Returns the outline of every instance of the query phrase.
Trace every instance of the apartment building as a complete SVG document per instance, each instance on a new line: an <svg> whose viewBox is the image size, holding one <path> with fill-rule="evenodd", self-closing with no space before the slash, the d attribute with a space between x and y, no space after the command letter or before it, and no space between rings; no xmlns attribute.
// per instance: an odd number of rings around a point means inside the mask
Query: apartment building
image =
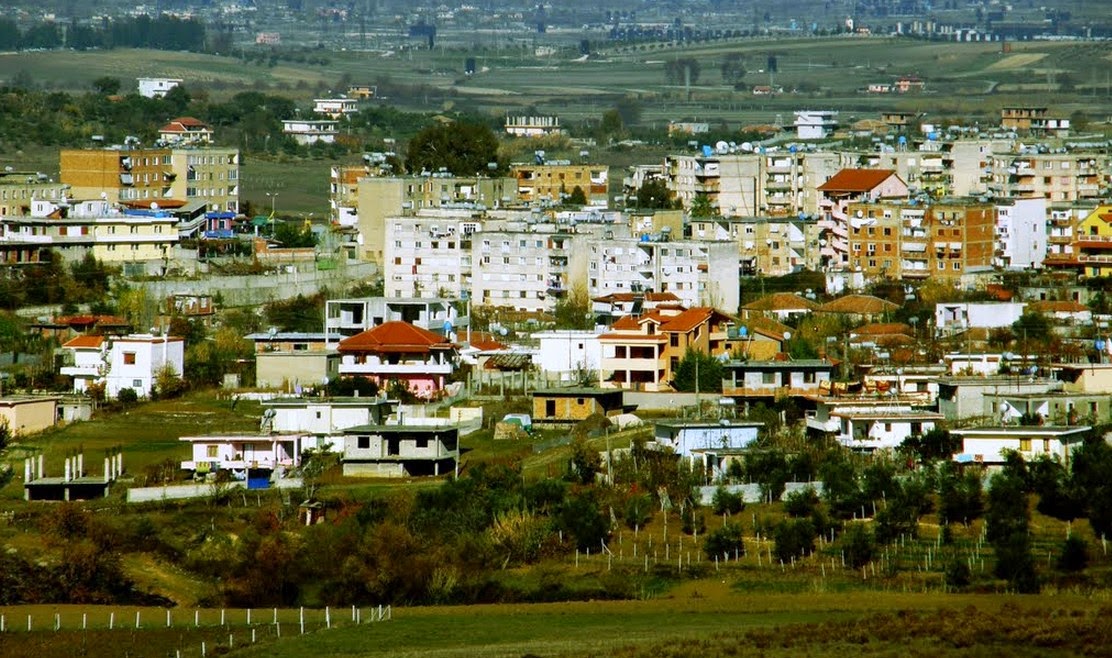
<svg viewBox="0 0 1112 658"><path fill-rule="evenodd" d="M329 117L331 119L340 119L358 112L357 100L353 98L341 98L322 98L314 99L314 106L313 110L315 114Z"/></svg>
<svg viewBox="0 0 1112 658"><path fill-rule="evenodd" d="M448 335L459 329L468 319L459 315L455 299L441 298L368 297L335 299L326 300L325 307L324 338L323 349L333 349L341 339L350 337L387 322L402 321L433 332Z"/></svg>
<svg viewBox="0 0 1112 658"><path fill-rule="evenodd" d="M696 155L669 155L661 171L670 191L689 208L697 196L705 195L713 208L725 216L797 216L801 213L814 213L818 211L820 195L816 188L846 166L853 158L849 153L802 151L785 149L768 153L719 153L711 151Z"/></svg>
<svg viewBox="0 0 1112 658"><path fill-rule="evenodd" d="M53 180L46 175L38 172L18 171L0 171L0 217L17 216L26 216L31 214L32 203L37 200L59 201L67 196L69 189L68 185Z"/></svg>
<svg viewBox="0 0 1112 658"><path fill-rule="evenodd" d="M436 297L461 298L470 289L473 269L472 243L476 233L481 230L485 218L481 212L423 211L414 216L396 216L386 219L385 244L383 255L384 295L389 298L418 297Z"/></svg>
<svg viewBox="0 0 1112 658"><path fill-rule="evenodd" d="M852 203L847 206L848 224L849 268L863 272L866 277L939 278L952 279L991 268L997 251L996 208L991 204L968 200L945 200L929 205L914 204L910 202Z"/></svg>
<svg viewBox="0 0 1112 658"><path fill-rule="evenodd" d="M818 187L818 191L823 195L819 202L821 236L820 241L820 259L823 269L837 271L851 268L851 252L849 242L851 223L848 209L850 204L907 199L909 186L891 169L843 169ZM856 217L856 209L853 214L859 221L864 217Z"/></svg>
<svg viewBox="0 0 1112 658"><path fill-rule="evenodd" d="M747 275L779 276L803 270L817 270L819 266L819 239L821 230L817 221L811 218L763 217L740 218L736 217L714 217L710 218L693 218L689 220L690 238L698 240L731 241L737 245L740 258L740 274Z"/></svg>
<svg viewBox="0 0 1112 658"><path fill-rule="evenodd" d="M638 239L611 233L592 240L587 245L588 266L587 277L587 291L592 298L618 292L672 292L686 305L714 307L729 312L736 312L739 302L739 284L740 261L736 245L728 242L699 240L671 240L666 233L653 240L649 235Z"/></svg>
<svg viewBox="0 0 1112 658"><path fill-rule="evenodd" d="M75 199L98 199L140 207L148 207L152 203L162 206L180 206L195 203L211 210L238 212L239 180L239 151L233 148L197 146L170 148L64 149L60 153L61 181L70 186L70 192Z"/></svg>
<svg viewBox="0 0 1112 658"><path fill-rule="evenodd" d="M805 110L794 112L795 118L794 122L798 139L823 139L832 135L839 125L838 116L838 111L832 110Z"/></svg>
<svg viewBox="0 0 1112 658"><path fill-rule="evenodd" d="M1070 128L1070 119L1051 116L1047 107L1025 106L1009 106L1001 109L1001 129L1027 133L1034 135L1040 135L1062 137L1068 136Z"/></svg>
<svg viewBox="0 0 1112 658"><path fill-rule="evenodd" d="M1064 212L1059 219L1051 219L1051 241L1052 251L1047 255L1045 263L1049 267L1072 269L1085 276L1096 277L1112 275L1112 205L1106 204L1097 207L1090 212L1074 226L1070 226L1072 219L1070 214Z"/></svg>
<svg viewBox="0 0 1112 658"><path fill-rule="evenodd" d="M991 180L987 184L987 191L999 198L1018 198L1041 197L1052 203L1075 202L1101 199L1103 185L1107 185L1105 176L1109 170L1109 156L1105 154L1072 152L1068 153L1035 152L1029 147L1026 152L996 154L986 162L986 171Z"/></svg>
<svg viewBox="0 0 1112 658"><path fill-rule="evenodd" d="M1047 204L1044 198L1030 198L999 201L995 205L996 219L996 239L997 243L993 265L1005 269L1018 269L1041 268L1047 253L1048 237Z"/></svg>
<svg viewBox="0 0 1112 658"><path fill-rule="evenodd" d="M510 175L517 180L517 198L524 203L530 203L546 201L557 205L577 188L583 191L589 206L607 207L608 201L609 171L606 165L592 164L574 164L569 161L550 161L542 164L513 164L510 168Z"/></svg>
<svg viewBox="0 0 1112 658"><path fill-rule="evenodd" d="M911 187L929 194L935 198L972 196L985 194L990 177L985 173L985 169L994 152L999 152L1008 148L1008 143L989 140L944 140L926 139L910 148L863 154L858 158L858 166L871 169L892 169Z"/></svg>

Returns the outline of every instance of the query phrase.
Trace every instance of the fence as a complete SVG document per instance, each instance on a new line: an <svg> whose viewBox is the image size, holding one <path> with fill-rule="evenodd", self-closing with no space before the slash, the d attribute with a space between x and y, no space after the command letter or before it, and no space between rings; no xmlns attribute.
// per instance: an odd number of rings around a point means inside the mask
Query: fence
<svg viewBox="0 0 1112 658"><path fill-rule="evenodd" d="M213 484L207 483L150 487L139 487L127 489L127 503L139 503L202 498L221 495L229 492L247 488L247 483L242 481L234 481L229 483ZM275 481L273 489L294 489L304 487L301 478L285 478Z"/></svg>
<svg viewBox="0 0 1112 658"><path fill-rule="evenodd" d="M22 644L41 647L45 636L53 636L49 642L61 651L70 635L79 634L83 655L102 655L97 651L88 651L91 637L93 646L104 646L107 655L120 655L121 642L140 643L148 655L170 655L179 658L213 655L244 645L277 641L282 638L392 620L392 606L380 605L367 608L355 606L349 608L297 609L196 609L118 608L66 606L48 613L37 605L25 614L17 608L0 609L0 645L7 646L18 654Z"/></svg>

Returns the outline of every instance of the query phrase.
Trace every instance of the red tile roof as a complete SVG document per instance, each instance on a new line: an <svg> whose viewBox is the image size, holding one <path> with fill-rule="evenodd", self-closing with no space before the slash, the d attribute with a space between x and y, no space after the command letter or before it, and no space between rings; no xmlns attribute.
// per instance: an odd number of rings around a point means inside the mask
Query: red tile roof
<svg viewBox="0 0 1112 658"><path fill-rule="evenodd" d="M687 332L704 323L716 312L713 308L705 307L699 307L686 310L679 314L668 319L659 329L663 332Z"/></svg>
<svg viewBox="0 0 1112 658"><path fill-rule="evenodd" d="M791 327L768 317L759 315L749 317L741 321L740 325L746 327L751 334L755 332L777 340L783 340L784 333L793 331Z"/></svg>
<svg viewBox="0 0 1112 658"><path fill-rule="evenodd" d="M780 292L764 296L741 307L744 310L767 311L808 310L814 310L818 308L818 304L795 293Z"/></svg>
<svg viewBox="0 0 1112 658"><path fill-rule="evenodd" d="M895 170L883 169L843 169L817 188L821 192L867 192L873 190L890 177L896 175Z"/></svg>
<svg viewBox="0 0 1112 658"><path fill-rule="evenodd" d="M341 341L338 346L339 352L363 352L426 353L432 350L444 350L453 349L454 345L441 335L402 321L389 321Z"/></svg>
<svg viewBox="0 0 1112 658"><path fill-rule="evenodd" d="M910 336L915 332L910 325L903 323L870 323L852 330L851 335L872 336L876 336L900 334Z"/></svg>
<svg viewBox="0 0 1112 658"><path fill-rule="evenodd" d="M193 117L180 117L171 120L164 126L158 132L192 132L202 130L206 130L210 127L200 120Z"/></svg>
<svg viewBox="0 0 1112 658"><path fill-rule="evenodd" d="M63 344L62 347L69 348L98 348L105 342L105 337L97 335L82 335L73 338Z"/></svg>
<svg viewBox="0 0 1112 658"><path fill-rule="evenodd" d="M481 351L505 350L508 346L497 339L493 333L481 331L472 331L468 339L469 342L472 347Z"/></svg>
<svg viewBox="0 0 1112 658"><path fill-rule="evenodd" d="M1070 300L1057 301L1051 300L1042 300L1027 304L1026 310L1034 312L1045 313L1077 313L1091 310L1090 308L1078 302Z"/></svg>
<svg viewBox="0 0 1112 658"><path fill-rule="evenodd" d="M604 296L593 298L592 301L608 303L623 302L631 302L639 296L649 302L677 302L682 301L674 293L668 292L648 292L641 294L629 292L631 293L612 293Z"/></svg>

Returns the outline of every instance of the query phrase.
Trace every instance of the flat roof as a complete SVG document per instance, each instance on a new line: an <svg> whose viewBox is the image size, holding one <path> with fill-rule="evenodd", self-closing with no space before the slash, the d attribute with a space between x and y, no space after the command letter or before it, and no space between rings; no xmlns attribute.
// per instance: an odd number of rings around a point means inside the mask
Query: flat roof
<svg viewBox="0 0 1112 658"><path fill-rule="evenodd" d="M1030 435L1041 435L1056 436L1081 433L1086 433L1092 430L1091 426L999 426L953 429L951 433L962 435L981 434Z"/></svg>
<svg viewBox="0 0 1112 658"><path fill-rule="evenodd" d="M736 360L730 360L723 363L723 366L738 368L763 369L819 368L827 367L834 368L835 364L830 361L821 359L799 359L782 361L774 360L750 361Z"/></svg>
<svg viewBox="0 0 1112 658"><path fill-rule="evenodd" d="M745 428L750 427L760 428L764 426L764 422L748 421L739 421L731 420L726 424L716 421L699 421L677 420L661 420L655 422L654 425L675 428L716 428L739 427Z"/></svg>
<svg viewBox="0 0 1112 658"><path fill-rule="evenodd" d="M346 434L370 433L377 434L432 434L447 431L458 431L458 427L454 424L434 425L420 425L416 426L412 425L372 425L353 426L342 430Z"/></svg>
<svg viewBox="0 0 1112 658"><path fill-rule="evenodd" d="M538 389L533 392L533 396L542 395L587 396L591 396L615 394L622 394L623 389L610 389L598 387L568 387L566 388L558 388Z"/></svg>
<svg viewBox="0 0 1112 658"><path fill-rule="evenodd" d="M295 433L264 435L256 434L238 434L231 433L205 436L184 436L179 438L179 441L195 443L202 442L237 442L242 443L247 442L272 443L276 441L293 440L307 436L305 433Z"/></svg>
<svg viewBox="0 0 1112 658"><path fill-rule="evenodd" d="M831 416L847 418L853 420L862 419L866 420L870 419L881 420L887 419L898 420L941 420L946 419L944 415L936 412L914 411L893 411L889 412L881 411L864 411L860 412L852 411L839 412L835 411L830 414Z"/></svg>

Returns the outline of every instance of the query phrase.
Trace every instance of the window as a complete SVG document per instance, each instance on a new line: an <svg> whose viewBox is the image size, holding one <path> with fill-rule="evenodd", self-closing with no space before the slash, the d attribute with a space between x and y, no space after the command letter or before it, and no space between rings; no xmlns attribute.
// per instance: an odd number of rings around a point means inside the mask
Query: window
<svg viewBox="0 0 1112 658"><path fill-rule="evenodd" d="M556 414L556 400L545 400L545 417L554 417Z"/></svg>
<svg viewBox="0 0 1112 658"><path fill-rule="evenodd" d="M137 389L137 391L142 389L143 384L142 380L138 379L133 379L132 382L132 388Z"/></svg>
<svg viewBox="0 0 1112 658"><path fill-rule="evenodd" d="M1021 438L1020 441L1020 452L1029 452L1031 449L1031 438Z"/></svg>
<svg viewBox="0 0 1112 658"><path fill-rule="evenodd" d="M892 430L892 423L888 422L884 424L884 431L887 432L891 432Z"/></svg>
<svg viewBox="0 0 1112 658"><path fill-rule="evenodd" d="M357 448L360 449L365 450L370 448L370 436L357 436Z"/></svg>
<svg viewBox="0 0 1112 658"><path fill-rule="evenodd" d="M761 375L762 378L761 383L764 385L774 385L776 382L776 373L772 372L762 372Z"/></svg>
<svg viewBox="0 0 1112 658"><path fill-rule="evenodd" d="M219 454L219 447L216 445L210 445L206 447L206 456L211 459L214 458L218 458Z"/></svg>
<svg viewBox="0 0 1112 658"><path fill-rule="evenodd" d="M425 438L419 438L415 440L415 447L420 449L424 449L428 448L429 443L429 439Z"/></svg>
<svg viewBox="0 0 1112 658"><path fill-rule="evenodd" d="M123 352L123 363L126 365L132 365L136 364L136 353L132 352Z"/></svg>

